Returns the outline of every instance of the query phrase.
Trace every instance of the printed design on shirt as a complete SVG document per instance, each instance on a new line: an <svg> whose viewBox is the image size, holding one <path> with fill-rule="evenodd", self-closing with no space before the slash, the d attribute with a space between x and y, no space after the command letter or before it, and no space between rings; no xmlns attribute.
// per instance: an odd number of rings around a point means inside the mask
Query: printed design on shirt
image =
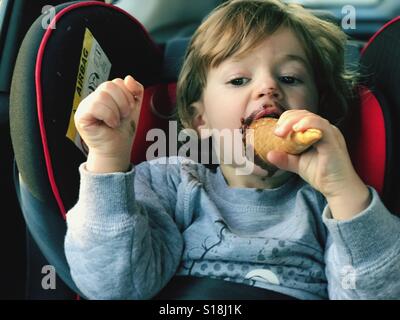
<svg viewBox="0 0 400 320"><path fill-rule="evenodd" d="M260 281L273 284L276 285L280 285L280 281L275 273L267 269L255 269L246 274L245 279L248 279L253 281L252 285L254 285L256 281Z"/></svg>
<svg viewBox="0 0 400 320"><path fill-rule="evenodd" d="M213 222L217 225L220 225L220 228L217 233L218 235L218 240L214 243L210 245L207 245L207 241L208 241L210 237L206 237L202 243L201 247L204 251L199 258L195 260L193 259L190 266L183 266L183 269L187 270L187 275L195 275L199 272L192 272L196 264L201 263L206 259L206 255L214 248L221 244L224 239L224 231L228 228L223 220L217 220ZM281 285L280 281L278 277L273 271L266 269L257 269L249 270L249 266L246 266L247 270L242 268L242 272L247 272L243 279L246 284L253 286L255 286L256 282L261 282L268 283L276 285ZM221 271L221 264L217 263L214 266L214 271ZM228 264L228 271L234 272L233 264ZM265 260L265 258L261 258L262 254L260 253L264 250L260 250L258 254L258 260ZM273 255L277 255L278 250L274 247ZM202 270L208 267L203 264L201 266ZM224 276L229 278L229 272ZM279 246L284 246L282 241ZM249 245L251 245L251 241L249 239Z"/></svg>
<svg viewBox="0 0 400 320"><path fill-rule="evenodd" d="M224 222L223 220L217 220L213 222L216 224L220 224L222 225L219 231L218 232L218 241L215 243L208 247L207 246L207 241L210 237L205 238L202 244L202 248L205 250L199 259L200 261L204 260L205 257L207 253L215 247L222 243L223 239L223 232L227 227ZM188 275L192 275L193 268L195 265L197 261L193 260L189 268L185 267L183 268L188 270Z"/></svg>
<svg viewBox="0 0 400 320"><path fill-rule="evenodd" d="M213 221L213 235L211 235L210 225L207 225L208 231L206 235L192 237L185 249L184 256L178 271L178 275L189 275L199 277L207 277L240 283L251 286L271 289L271 286L276 286L312 292L324 299L328 298L327 287L327 281L325 273L322 253L313 246L297 241L275 237L259 237L251 235L240 236L229 227L222 218L218 218ZM197 230L190 230L189 236L199 231Z"/></svg>

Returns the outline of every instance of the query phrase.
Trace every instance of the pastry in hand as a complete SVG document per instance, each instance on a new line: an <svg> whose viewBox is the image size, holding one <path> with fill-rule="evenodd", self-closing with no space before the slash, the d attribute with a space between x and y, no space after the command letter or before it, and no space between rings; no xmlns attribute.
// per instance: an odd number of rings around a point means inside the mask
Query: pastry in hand
<svg viewBox="0 0 400 320"><path fill-rule="evenodd" d="M322 138L322 132L318 129L308 129L303 132L291 132L285 137L276 136L274 133L278 119L271 117L264 117L253 120L250 124L243 123L242 129L243 137L243 142L245 147L246 155L254 151L254 162L266 170L275 172L276 168L267 161L267 153L274 150L293 154L300 154Z"/></svg>

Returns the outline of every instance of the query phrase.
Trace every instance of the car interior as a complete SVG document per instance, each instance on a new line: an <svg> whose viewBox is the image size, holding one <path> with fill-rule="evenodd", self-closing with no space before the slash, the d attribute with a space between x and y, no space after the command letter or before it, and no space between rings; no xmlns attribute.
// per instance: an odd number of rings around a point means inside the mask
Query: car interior
<svg viewBox="0 0 400 320"><path fill-rule="evenodd" d="M85 1L1 0L0 5L0 140L1 190L4 216L1 225L1 240L0 299L85 299L72 280L63 249L63 242L66 230L65 215L77 200L79 187L79 164L85 161L85 154L68 135L71 125L71 115L76 104L76 87L80 72L86 75L85 64L82 59L87 37L93 37L111 64L106 77L112 79L132 74L145 86L145 92L131 160L134 165L145 160L146 150L150 143L146 138L146 132L153 128L166 129L174 108L176 83L185 52L191 36L204 17L225 0L147 0ZM304 0L288 1L298 3L319 16L341 25L348 36L346 51L346 65L360 72L362 81L359 87L359 102L351 118L354 124L346 137L353 164L365 183L374 186L392 213L400 214L400 202L396 193L400 171L396 165L400 159L399 134L395 121L400 121L400 99L397 95L400 71L397 57L400 53L400 2L388 0ZM247 291L246 286L176 276L155 299L280 299L261 292ZM42 280L45 274L43 267L48 265L55 266L57 287L44 289ZM101 82L93 78L93 86L98 86Z"/></svg>

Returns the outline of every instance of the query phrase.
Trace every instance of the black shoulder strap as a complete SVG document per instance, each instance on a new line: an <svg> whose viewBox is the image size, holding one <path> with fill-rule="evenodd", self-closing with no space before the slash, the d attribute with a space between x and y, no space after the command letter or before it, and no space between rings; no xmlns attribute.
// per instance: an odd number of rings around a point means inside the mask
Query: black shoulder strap
<svg viewBox="0 0 400 320"><path fill-rule="evenodd" d="M238 283L205 277L181 276L175 276L168 284L154 299L157 300L297 300L296 298L266 289Z"/></svg>

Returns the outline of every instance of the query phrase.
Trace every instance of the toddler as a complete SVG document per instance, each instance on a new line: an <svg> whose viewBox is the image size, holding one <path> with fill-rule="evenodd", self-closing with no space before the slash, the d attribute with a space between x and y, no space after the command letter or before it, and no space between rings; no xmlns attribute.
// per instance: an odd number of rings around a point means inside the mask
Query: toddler
<svg viewBox="0 0 400 320"><path fill-rule="evenodd" d="M215 278L270 290L299 299L357 299L400 298L400 220L386 209L376 191L363 183L353 168L341 130L336 127L347 115L353 94L353 78L344 69L344 46L346 39L339 27L317 18L300 7L272 0L233 0L220 5L205 19L191 40L179 78L177 92L177 113L183 127L195 130L200 139L216 138L217 132L224 130L233 132L241 127L241 121L262 112L280 117L275 135L284 137L291 132L315 128L323 131L323 138L303 154L295 156L273 150L266 156L274 168L273 172L254 164L250 174L242 174L243 166L237 161L226 161L226 156L241 151L240 140L229 144L214 144L219 157L219 165L214 172L201 163L180 157L172 157L147 161L135 166L130 164L130 152L135 133L137 114L142 100L143 88L132 76L103 83L79 105L75 118L76 127L89 149L87 161L80 166L81 183L78 202L67 214L68 228L65 241L65 251L73 280L84 295L91 299L150 299L160 292L174 275L186 275Z"/></svg>

